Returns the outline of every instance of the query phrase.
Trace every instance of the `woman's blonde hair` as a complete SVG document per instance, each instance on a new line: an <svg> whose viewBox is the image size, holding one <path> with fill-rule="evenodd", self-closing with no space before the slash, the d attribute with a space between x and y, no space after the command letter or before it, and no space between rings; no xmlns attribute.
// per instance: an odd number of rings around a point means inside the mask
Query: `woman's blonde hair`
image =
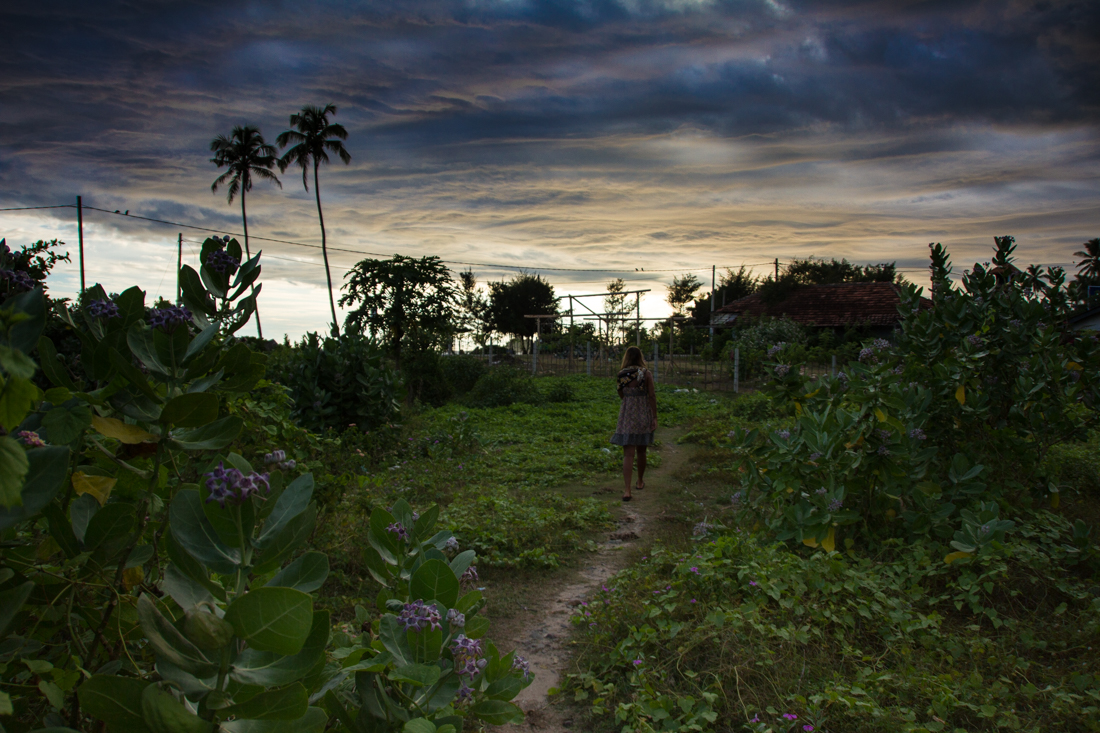
<svg viewBox="0 0 1100 733"><path fill-rule="evenodd" d="M636 346L631 346L625 350L620 369L623 369L629 366L638 366L642 368L647 368L647 364L640 348Z"/></svg>

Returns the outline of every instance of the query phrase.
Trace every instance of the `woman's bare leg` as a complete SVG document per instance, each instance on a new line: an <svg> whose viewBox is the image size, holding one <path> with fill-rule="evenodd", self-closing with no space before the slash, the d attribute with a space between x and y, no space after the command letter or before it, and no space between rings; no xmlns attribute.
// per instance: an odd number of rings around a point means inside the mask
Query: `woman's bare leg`
<svg viewBox="0 0 1100 733"><path fill-rule="evenodd" d="M641 445L637 447L637 459L638 481L638 486L644 486L644 475L647 463L647 446Z"/></svg>
<svg viewBox="0 0 1100 733"><path fill-rule="evenodd" d="M635 451L636 446L624 446L623 468L624 488L624 497L630 497L632 488L632 476Z"/></svg>

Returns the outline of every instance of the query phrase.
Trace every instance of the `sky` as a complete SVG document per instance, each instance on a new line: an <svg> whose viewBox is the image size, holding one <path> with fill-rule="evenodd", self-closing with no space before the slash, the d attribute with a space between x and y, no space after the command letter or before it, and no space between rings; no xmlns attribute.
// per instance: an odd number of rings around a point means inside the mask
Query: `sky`
<svg viewBox="0 0 1100 733"><path fill-rule="evenodd" d="M594 293L618 275L643 295L643 316L666 316L665 289L673 276L693 272L709 284L712 265L770 272L775 258L836 257L859 263L895 262L909 280L926 286L928 242L946 244L958 271L990 257L994 235L1014 235L1020 262L1073 267L1073 251L1100 231L1100 4L1090 0L885 2L756 0L472 0L281 2L167 0L33 3L17 0L0 8L6 51L0 55L0 208L65 205L81 194L85 205L132 216L84 211L86 278L116 292L136 283L153 295L174 296L177 234L184 233L184 260L194 264L204 231L137 220L140 215L233 234L241 231L240 206L211 191L210 140L240 124L255 124L271 143L303 104L336 105L352 160L322 167L320 186L335 281L365 256L440 256L456 273L470 262L480 282L509 278L522 269L549 278L560 295ZM309 246L252 240L264 253L260 309L268 338L324 329L328 315L316 204L294 169L286 170L281 187L258 181L248 197L250 234ZM50 291L63 296L79 289L75 208L0 211L0 236L15 246L53 237L65 241L75 263L59 266Z"/></svg>

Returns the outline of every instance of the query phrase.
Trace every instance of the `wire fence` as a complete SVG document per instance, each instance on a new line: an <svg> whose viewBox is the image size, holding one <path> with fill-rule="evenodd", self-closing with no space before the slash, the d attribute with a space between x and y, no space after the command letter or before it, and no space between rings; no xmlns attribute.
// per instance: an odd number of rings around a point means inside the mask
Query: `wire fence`
<svg viewBox="0 0 1100 733"><path fill-rule="evenodd" d="M717 392L749 392L759 389L769 378L764 374L745 375L736 352L730 358L717 360L696 354L671 354L658 351L647 354L647 361L659 384L667 384L683 388ZM619 373L623 348L601 348L593 343L574 349L572 353L507 354L497 353L491 355L474 353L493 365L505 365L521 369L534 376L557 376L582 375L597 378L613 378ZM802 365L802 373L813 379L836 373L835 359L832 363L810 363Z"/></svg>

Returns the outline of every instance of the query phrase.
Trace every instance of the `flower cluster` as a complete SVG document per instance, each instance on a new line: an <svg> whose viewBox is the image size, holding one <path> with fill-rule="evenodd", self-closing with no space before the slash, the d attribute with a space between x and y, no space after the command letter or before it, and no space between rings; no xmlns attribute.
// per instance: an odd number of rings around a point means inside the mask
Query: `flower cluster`
<svg viewBox="0 0 1100 733"><path fill-rule="evenodd" d="M790 370L790 366L785 364L778 364L774 369L775 374L779 377L784 377L788 374Z"/></svg>
<svg viewBox="0 0 1100 733"><path fill-rule="evenodd" d="M790 440L790 431L785 429L776 432L776 435L780 438L784 440Z"/></svg>
<svg viewBox="0 0 1100 733"><path fill-rule="evenodd" d="M880 339L875 339L872 343L872 347L877 350L884 350L889 348L891 344L887 340L879 338Z"/></svg>
<svg viewBox="0 0 1100 733"><path fill-rule="evenodd" d="M409 531L399 522L395 522L386 527L386 531L393 534L396 534L399 540L404 541L408 541L409 537Z"/></svg>
<svg viewBox="0 0 1100 733"><path fill-rule="evenodd" d="M16 434L17 436L27 448L45 447L45 443L36 432L23 430Z"/></svg>
<svg viewBox="0 0 1100 733"><path fill-rule="evenodd" d="M875 349L868 347L861 349L858 357L860 362L870 361L874 359Z"/></svg>
<svg viewBox="0 0 1100 733"><path fill-rule="evenodd" d="M822 452L814 451L809 457L809 462L814 462L821 458Z"/></svg>
<svg viewBox="0 0 1100 733"><path fill-rule="evenodd" d="M442 617L435 606L427 605L421 600L417 600L405 605L399 617L399 621L403 624L406 631L419 632L429 627L433 630L440 630Z"/></svg>
<svg viewBox="0 0 1100 733"><path fill-rule="evenodd" d="M889 450L888 446L884 445L880 445L877 449L877 454L881 456L887 456L891 455L891 451Z"/></svg>
<svg viewBox="0 0 1100 733"><path fill-rule="evenodd" d="M741 502L743 497L741 491L736 491L731 497L731 504L737 505Z"/></svg>
<svg viewBox="0 0 1100 733"><path fill-rule="evenodd" d="M454 552L458 552L459 548L459 544L458 539L452 536L445 543L445 549Z"/></svg>
<svg viewBox="0 0 1100 733"><path fill-rule="evenodd" d="M101 299L90 302L86 308L89 315L93 318L101 320L105 320L119 317L120 313L118 305L112 301L107 299Z"/></svg>
<svg viewBox="0 0 1100 733"><path fill-rule="evenodd" d="M836 374L836 378L846 386L849 380L848 375L843 371L841 371Z"/></svg>
<svg viewBox="0 0 1100 733"><path fill-rule="evenodd" d="M448 612L446 617L448 622L452 627L463 628L465 625L465 615L456 609L450 609Z"/></svg>
<svg viewBox="0 0 1100 733"><path fill-rule="evenodd" d="M35 282L25 271L16 271L9 269L4 269L0 271L0 282L6 283L12 290L21 292L30 290L35 287Z"/></svg>
<svg viewBox="0 0 1100 733"><path fill-rule="evenodd" d="M706 535L713 526L713 525L704 521L701 521L694 526L693 531L693 536L699 536Z"/></svg>
<svg viewBox="0 0 1100 733"><path fill-rule="evenodd" d="M823 486L821 487L815 491L815 494L820 495L824 495L828 492L827 491Z"/></svg>
<svg viewBox="0 0 1100 733"><path fill-rule="evenodd" d="M152 310L149 314L149 325L166 333L172 333L180 325L190 322L192 318L192 314L189 309L184 306L169 306Z"/></svg>
<svg viewBox="0 0 1100 733"><path fill-rule="evenodd" d="M838 511L842 508L844 503L842 499L836 498L828 502L827 508L829 512L834 512Z"/></svg>
<svg viewBox="0 0 1100 733"><path fill-rule="evenodd" d="M481 641L470 639L460 633L452 642L451 649L454 659L454 669L461 676L466 676L472 678L476 675L487 665L487 661L482 656Z"/></svg>
<svg viewBox="0 0 1100 733"><path fill-rule="evenodd" d="M205 263L207 267L216 272L221 273L227 273L231 274L238 268L239 264L237 259L223 249L218 249L213 251L209 254Z"/></svg>
<svg viewBox="0 0 1100 733"><path fill-rule="evenodd" d="M786 345L786 342L779 342L768 349L767 354L768 358L772 358L783 350Z"/></svg>
<svg viewBox="0 0 1100 733"><path fill-rule="evenodd" d="M881 440L885 441L890 439L891 435L890 431L885 429L878 429L876 432L878 436Z"/></svg>
<svg viewBox="0 0 1100 733"><path fill-rule="evenodd" d="M465 571L460 578L460 582L463 586L477 582L479 577L475 566L471 565Z"/></svg>
<svg viewBox="0 0 1100 733"><path fill-rule="evenodd" d="M525 658L517 654L513 659L512 670L522 672L525 679L530 679L529 663Z"/></svg>
<svg viewBox="0 0 1100 733"><path fill-rule="evenodd" d="M967 337L967 341L970 345L974 347L978 347L982 345L983 341L980 335L972 334Z"/></svg>
<svg viewBox="0 0 1100 733"><path fill-rule="evenodd" d="M293 458L287 461L285 451L281 450L277 450L270 453L265 454L264 461L266 465L277 464L277 468L284 470L289 470L296 467L296 462Z"/></svg>
<svg viewBox="0 0 1100 733"><path fill-rule="evenodd" d="M910 439L917 440L926 440L927 437L923 430L919 428L911 429L908 434Z"/></svg>
<svg viewBox="0 0 1100 733"><path fill-rule="evenodd" d="M265 473L252 472L246 475L236 468L225 469L223 462L219 462L217 467L204 475L209 493L207 502L216 501L224 508L227 500L238 504L242 503L252 496L259 496L261 492L270 493L269 475Z"/></svg>

